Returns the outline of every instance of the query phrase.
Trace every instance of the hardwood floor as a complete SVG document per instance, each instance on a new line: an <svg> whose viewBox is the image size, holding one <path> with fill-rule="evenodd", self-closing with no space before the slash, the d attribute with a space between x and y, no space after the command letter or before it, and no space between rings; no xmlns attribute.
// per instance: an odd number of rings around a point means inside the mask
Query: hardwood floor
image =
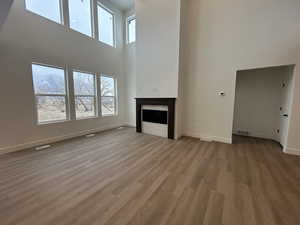
<svg viewBox="0 0 300 225"><path fill-rule="evenodd" d="M79 138L59 143L50 149L42 151L27 150L0 156L0 225L220 225L300 225L300 158L283 154L279 146L274 142L256 139L237 137L234 145L204 142L191 138L183 138L177 141L135 133L133 129L125 128L102 133L93 138Z"/></svg>

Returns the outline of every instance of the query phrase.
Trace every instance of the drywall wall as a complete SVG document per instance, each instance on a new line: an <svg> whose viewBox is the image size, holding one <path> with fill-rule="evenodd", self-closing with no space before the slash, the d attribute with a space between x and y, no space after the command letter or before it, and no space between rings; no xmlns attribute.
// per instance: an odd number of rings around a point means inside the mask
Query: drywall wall
<svg viewBox="0 0 300 225"><path fill-rule="evenodd" d="M13 0L1 0L0 5L0 30L3 23L4 23L9 12L12 4L13 2Z"/></svg>
<svg viewBox="0 0 300 225"><path fill-rule="evenodd" d="M300 140L299 136L300 130L300 116L299 118L300 112L300 71L298 67L295 67L292 89L291 98L292 103L289 118L290 116L288 127L287 126L288 131L287 144L284 150L284 152L291 154L298 155L300 156Z"/></svg>
<svg viewBox="0 0 300 225"><path fill-rule="evenodd" d="M249 136L271 139L279 141L281 136L281 132L288 132L281 129L281 125L282 113L279 108L289 99L284 99L285 93L282 86L283 80L287 80L290 75L290 67L285 66L283 67L277 67L238 71L237 73L235 97L234 123L233 128L233 133L239 134L239 131L249 132ZM277 129L279 129L280 133L277 133Z"/></svg>
<svg viewBox="0 0 300 225"><path fill-rule="evenodd" d="M184 134L183 126L184 120L184 114L183 116L184 108L184 101L183 103L184 97L184 77L185 75L184 60L186 56L186 49L184 48L186 27L187 27L186 20L186 1L182 0L181 0L180 5L180 32L179 53L179 62L178 69L179 67L178 80L178 95L176 100L175 117L175 138L178 139Z"/></svg>
<svg viewBox="0 0 300 225"><path fill-rule="evenodd" d="M281 89L280 110L279 125L280 131L279 135L278 140L284 148L285 150L287 147L290 117L292 108L292 96L294 89L294 65L291 66L287 67L286 70L285 76L281 76L281 85L280 83ZM287 117L284 115L288 115Z"/></svg>
<svg viewBox="0 0 300 225"><path fill-rule="evenodd" d="M124 120L125 106L125 95L123 67L123 15L116 10L116 48L112 48L95 40L25 10L24 1L15 1L11 9L11 11L0 33L0 100L1 104L0 117L0 152L13 151L20 148L24 145L27 146L45 141L57 140L63 137L69 137L91 131L105 129L122 124ZM37 125L35 118L34 96L32 84L31 69L31 62L36 62L63 67L67 65L69 69L75 69L97 73L114 74L118 80L119 106L119 112L118 116L74 121L44 125Z"/></svg>
<svg viewBox="0 0 300 225"><path fill-rule="evenodd" d="M126 43L124 47L124 65L126 76L126 105L127 103L126 110L126 124L130 126L136 126L136 106L135 102L136 92L136 81L137 77L136 76L136 42L128 44ZM124 22L124 26L127 26L127 18L130 16L134 15L134 9L131 9L126 12L125 13ZM126 40L126 32L124 32L124 40Z"/></svg>
<svg viewBox="0 0 300 225"><path fill-rule="evenodd" d="M180 25L180 0L168 0L162 1L158 0L144 1L135 0L135 6L137 22L137 50L136 54L137 62L137 97L178 97L178 84L179 62L179 47Z"/></svg>
<svg viewBox="0 0 300 225"><path fill-rule="evenodd" d="M171 0L163 1L154 0L150 1L135 1L135 7L137 22L137 37L135 58L136 60L135 64L136 68L135 75L136 89L132 89L128 92L135 93L135 97L146 98L176 98L175 127L175 138L179 138L183 132L182 128L183 94L183 79L184 73L183 68L180 64L180 58L183 51L181 40L184 39L181 31L183 18L180 14L184 13L181 6L183 2L180 0ZM129 100L129 106L132 109L128 112L129 124L135 121L135 109ZM132 54L129 48L129 60ZM128 65L134 65L129 62ZM129 79L134 78L131 75ZM129 82L134 83L130 79Z"/></svg>
<svg viewBox="0 0 300 225"><path fill-rule="evenodd" d="M299 132L300 128L300 85L300 71L298 67L300 63L300 2L296 0L279 1L275 0L231 0L227 1L209 0L187 0L187 29L184 47L187 52L184 61L185 70L184 83L184 127L185 133L194 136L226 142L230 143L233 123L236 71L241 70L274 66L296 64L294 73L295 77L295 89L289 131L288 148L300 150ZM225 91L226 96L222 97L218 95L218 91Z"/></svg>

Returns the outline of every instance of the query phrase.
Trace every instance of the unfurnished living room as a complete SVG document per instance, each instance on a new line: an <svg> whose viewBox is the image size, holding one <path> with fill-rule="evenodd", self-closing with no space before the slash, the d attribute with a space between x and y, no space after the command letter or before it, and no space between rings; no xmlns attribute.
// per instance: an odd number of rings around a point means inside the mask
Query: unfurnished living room
<svg viewBox="0 0 300 225"><path fill-rule="evenodd" d="M0 0L0 225L300 225L300 4L298 0L34 0Z"/></svg>

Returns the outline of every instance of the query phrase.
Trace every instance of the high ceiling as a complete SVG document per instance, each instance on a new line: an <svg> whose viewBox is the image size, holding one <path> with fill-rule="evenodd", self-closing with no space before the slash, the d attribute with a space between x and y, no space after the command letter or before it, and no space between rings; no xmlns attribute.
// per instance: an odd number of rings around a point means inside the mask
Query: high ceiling
<svg viewBox="0 0 300 225"><path fill-rule="evenodd" d="M110 0L113 4L121 10L128 10L132 8L133 8L134 4L134 0Z"/></svg>

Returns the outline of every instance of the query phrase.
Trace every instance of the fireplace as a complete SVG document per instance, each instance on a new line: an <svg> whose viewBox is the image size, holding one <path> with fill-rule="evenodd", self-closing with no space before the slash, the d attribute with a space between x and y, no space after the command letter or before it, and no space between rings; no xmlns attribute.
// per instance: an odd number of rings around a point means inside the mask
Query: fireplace
<svg viewBox="0 0 300 225"><path fill-rule="evenodd" d="M137 132L143 132L165 137L167 137L170 139L174 139L175 127L175 98L136 98L136 128Z"/></svg>

